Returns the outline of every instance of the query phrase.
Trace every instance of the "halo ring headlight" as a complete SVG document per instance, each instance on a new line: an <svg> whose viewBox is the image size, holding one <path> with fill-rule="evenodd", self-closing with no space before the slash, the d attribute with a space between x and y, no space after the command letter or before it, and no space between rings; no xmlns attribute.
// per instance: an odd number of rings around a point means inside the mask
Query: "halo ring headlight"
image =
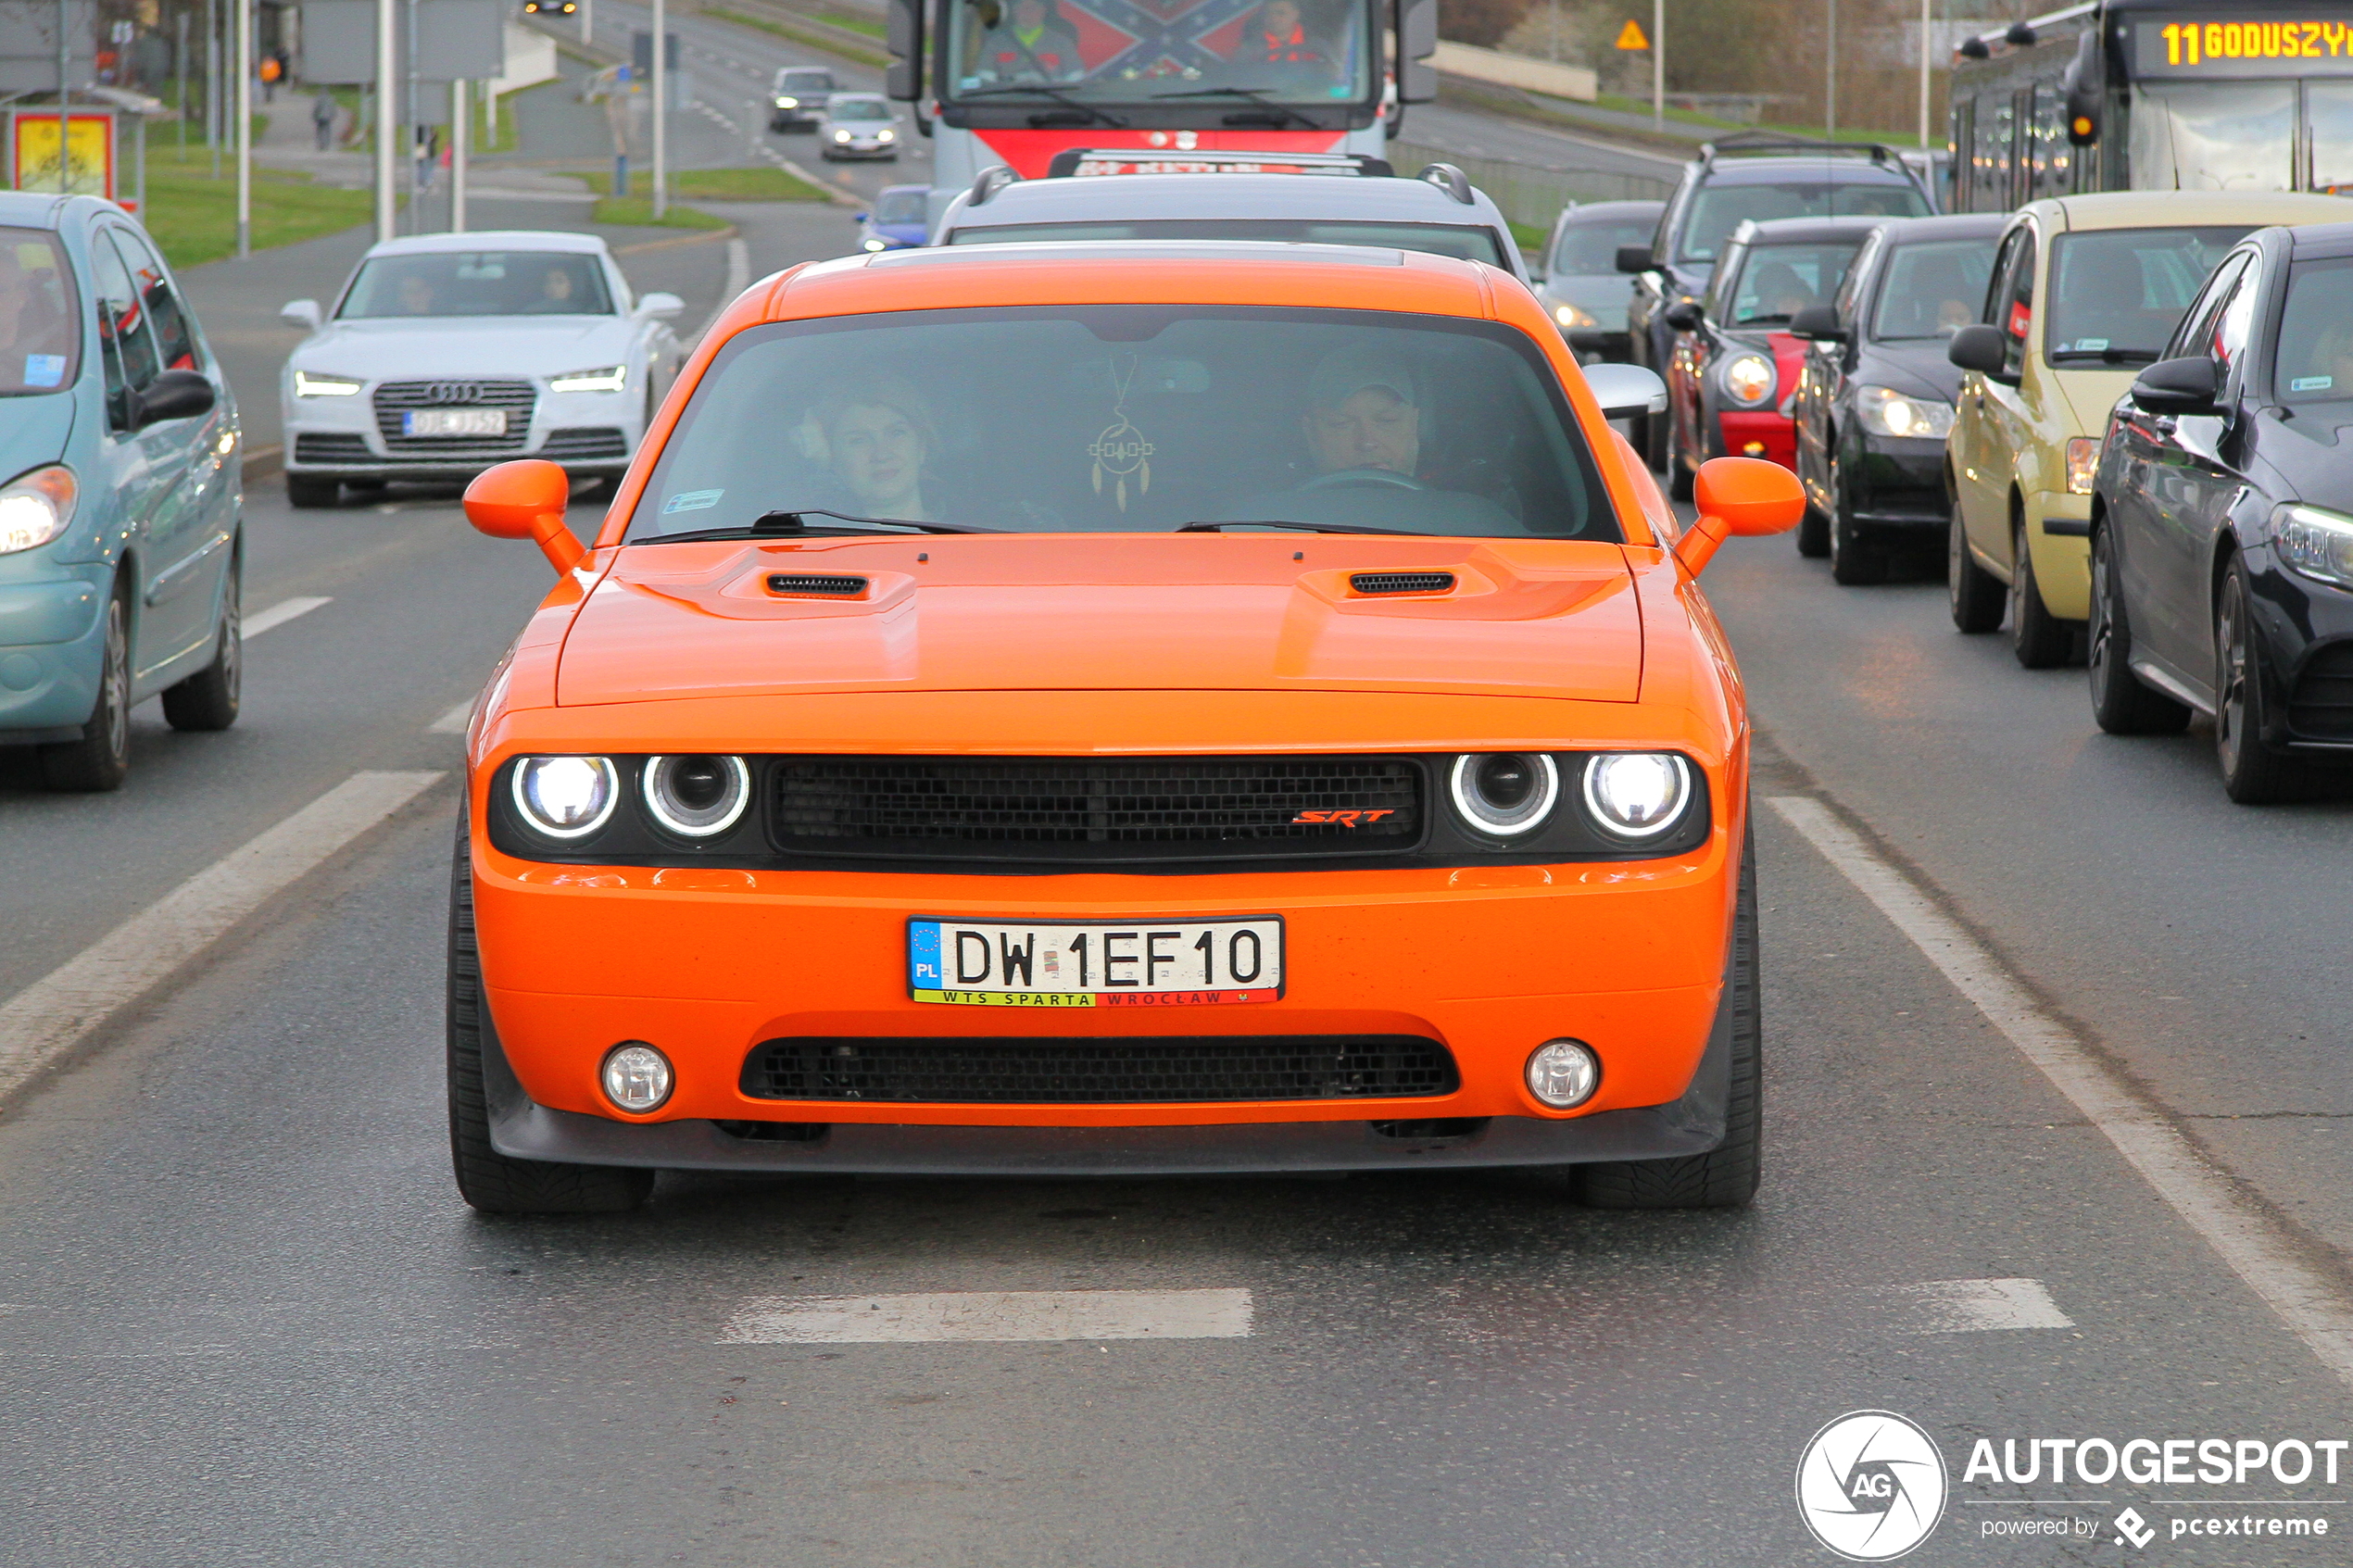
<svg viewBox="0 0 2353 1568"><path fill-rule="evenodd" d="M1675 753L1607 753L1591 758L1584 771L1583 796L1588 811L1595 824L1613 836L1631 842L1644 842L1666 834L1681 818L1692 796L1690 763Z"/></svg>
<svg viewBox="0 0 2353 1568"><path fill-rule="evenodd" d="M643 797L648 811L663 829L686 838L709 838L728 831L741 819L751 797L749 769L740 756L699 754L654 756L648 759L642 775Z"/></svg>
<svg viewBox="0 0 2353 1568"><path fill-rule="evenodd" d="M1478 832L1503 837L1515 837L1539 828L1549 817L1559 795L1557 767L1550 757L1541 753L1516 754L1465 754L1455 759L1450 772L1450 790L1457 813L1466 823Z"/></svg>
<svg viewBox="0 0 2353 1568"><path fill-rule="evenodd" d="M539 756L522 759L513 769L511 791L514 805L522 821L537 834L561 842L585 838L603 828L612 816L621 797L618 776L610 759L598 756Z"/></svg>

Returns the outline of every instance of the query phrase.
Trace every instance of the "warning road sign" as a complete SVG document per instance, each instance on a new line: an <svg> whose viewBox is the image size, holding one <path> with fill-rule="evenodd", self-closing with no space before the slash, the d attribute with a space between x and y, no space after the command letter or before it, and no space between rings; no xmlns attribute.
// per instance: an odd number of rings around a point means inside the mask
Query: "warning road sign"
<svg viewBox="0 0 2353 1568"><path fill-rule="evenodd" d="M1637 21L1629 18L1616 40L1616 48L1625 51L1642 51L1650 48L1650 43Z"/></svg>

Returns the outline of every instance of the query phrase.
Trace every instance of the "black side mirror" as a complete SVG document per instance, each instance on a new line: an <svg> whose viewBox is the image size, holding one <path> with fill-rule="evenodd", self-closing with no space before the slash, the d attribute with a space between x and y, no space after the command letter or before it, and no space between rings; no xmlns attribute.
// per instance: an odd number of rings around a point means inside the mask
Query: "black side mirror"
<svg viewBox="0 0 2353 1568"><path fill-rule="evenodd" d="M1666 307L1660 318L1673 330L1687 332L1698 328L1704 320L1704 311L1698 302L1690 300L1680 300Z"/></svg>
<svg viewBox="0 0 2353 1568"><path fill-rule="evenodd" d="M1959 328L1948 343L1947 357L1952 364L1966 370L1977 370L1990 377L2004 378L2007 348L2002 332L1992 325L1974 324Z"/></svg>
<svg viewBox="0 0 2353 1568"><path fill-rule="evenodd" d="M1625 245L1617 248L1615 258L1616 270L1621 273L1637 274L1653 270L1653 253L1651 245Z"/></svg>
<svg viewBox="0 0 2353 1568"><path fill-rule="evenodd" d="M162 371L146 388L131 395L131 428L135 431L160 421L197 417L212 411L218 398L212 383L199 372L185 369Z"/></svg>
<svg viewBox="0 0 2353 1568"><path fill-rule="evenodd" d="M1821 342L1844 343L1851 334L1838 323L1835 307L1828 304L1818 304L1802 308L1791 320L1788 330L1793 336Z"/></svg>
<svg viewBox="0 0 2353 1568"><path fill-rule="evenodd" d="M2200 355L2163 360L2145 369L2131 387L2131 397L2138 407L2152 413L2180 415L2211 414L2217 411L2217 399L2221 389L2218 370L2213 361Z"/></svg>

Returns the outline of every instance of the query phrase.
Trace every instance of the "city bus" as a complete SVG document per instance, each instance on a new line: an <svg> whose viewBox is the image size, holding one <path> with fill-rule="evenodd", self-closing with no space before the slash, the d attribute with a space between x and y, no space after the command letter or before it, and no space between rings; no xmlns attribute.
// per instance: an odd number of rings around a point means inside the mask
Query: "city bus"
<svg viewBox="0 0 2353 1568"><path fill-rule="evenodd" d="M1953 157L1952 210L2001 212L2042 197L2110 190L2298 190L2353 194L2353 2L2282 6L2227 0L2102 0L2068 6L1960 43L1953 74L1950 143Z"/></svg>
<svg viewBox="0 0 2353 1568"><path fill-rule="evenodd" d="M1153 169L1183 169L1187 153L1334 154L1383 158L1387 141L1400 133L1404 105L1436 99L1437 0L890 0L888 94L914 105L919 129L934 138L932 214L989 166L1006 165L1026 179L1046 176L1056 154L1075 149L1135 149Z"/></svg>

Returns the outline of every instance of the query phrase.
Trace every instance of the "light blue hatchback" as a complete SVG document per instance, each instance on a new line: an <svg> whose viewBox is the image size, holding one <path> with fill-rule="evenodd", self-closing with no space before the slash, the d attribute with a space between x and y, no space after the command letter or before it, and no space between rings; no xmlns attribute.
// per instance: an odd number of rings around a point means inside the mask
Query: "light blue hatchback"
<svg viewBox="0 0 2353 1568"><path fill-rule="evenodd" d="M95 197L0 192L0 746L37 746L44 782L57 790L113 790L128 768L128 710L160 692L167 721L179 730L224 730L236 719L240 688L241 478L237 416L229 385L153 243L120 207Z"/></svg>

